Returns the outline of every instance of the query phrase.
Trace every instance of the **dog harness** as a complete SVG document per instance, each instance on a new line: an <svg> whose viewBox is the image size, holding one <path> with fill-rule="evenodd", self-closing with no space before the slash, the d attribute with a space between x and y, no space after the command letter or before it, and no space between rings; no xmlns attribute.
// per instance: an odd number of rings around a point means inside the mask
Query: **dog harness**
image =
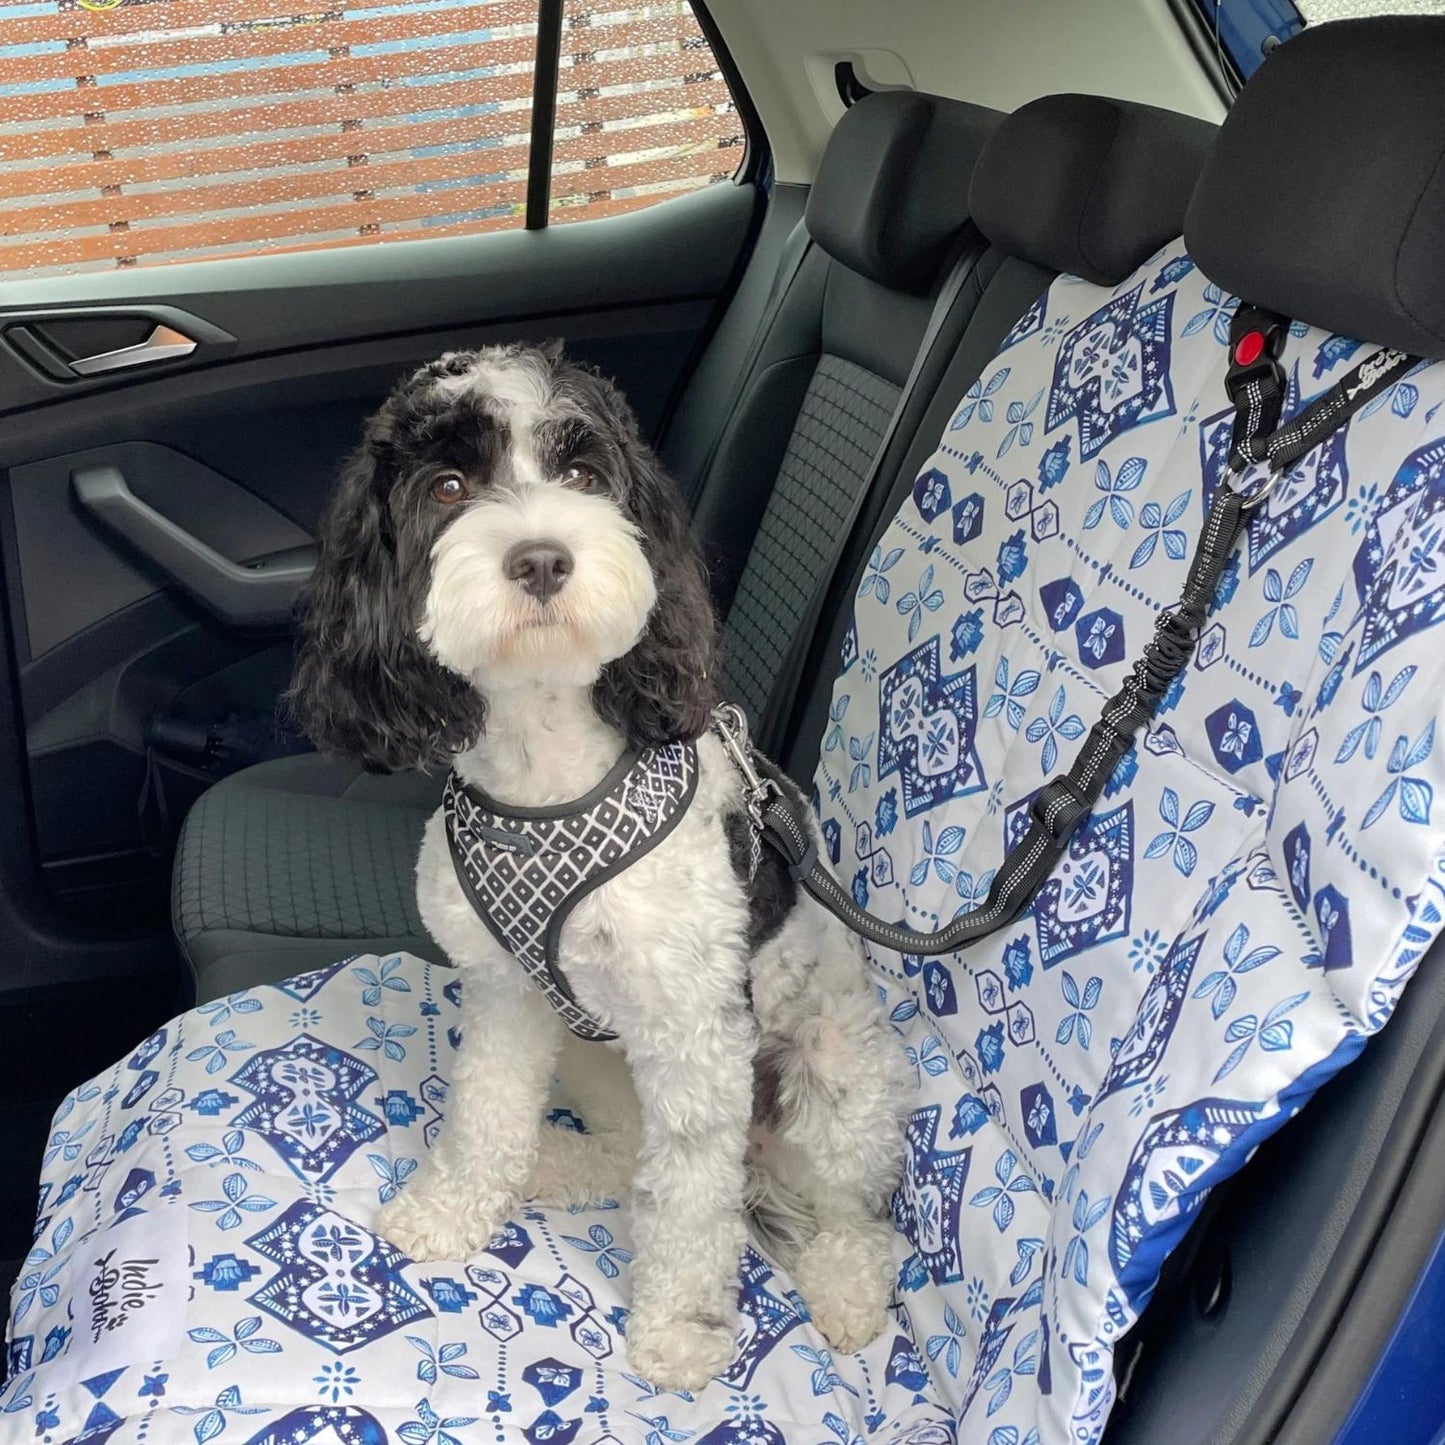
<svg viewBox="0 0 1445 1445"><path fill-rule="evenodd" d="M472 906L497 941L510 952L572 1032L585 1039L605 1041L616 1037L578 1004L558 963L558 940L567 917L581 899L661 843L682 819L694 795L699 770L695 743L681 742L624 754L596 787L581 799L551 807L526 808L499 803L451 773L444 792L443 807L448 843L457 877Z"/></svg>

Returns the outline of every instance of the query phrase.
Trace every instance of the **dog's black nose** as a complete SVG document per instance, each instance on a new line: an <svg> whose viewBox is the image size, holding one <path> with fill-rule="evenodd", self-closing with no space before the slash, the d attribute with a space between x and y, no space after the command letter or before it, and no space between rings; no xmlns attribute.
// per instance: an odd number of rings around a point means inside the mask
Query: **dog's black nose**
<svg viewBox="0 0 1445 1445"><path fill-rule="evenodd" d="M558 542L546 540L519 542L509 550L504 560L504 569L507 577L520 583L527 593L544 601L562 588L574 569L574 560L569 550Z"/></svg>

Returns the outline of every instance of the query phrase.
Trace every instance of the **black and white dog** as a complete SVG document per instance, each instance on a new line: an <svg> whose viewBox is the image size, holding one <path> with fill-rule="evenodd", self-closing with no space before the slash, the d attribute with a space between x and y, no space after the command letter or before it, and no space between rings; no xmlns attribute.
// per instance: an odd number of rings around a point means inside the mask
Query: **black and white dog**
<svg viewBox="0 0 1445 1445"><path fill-rule="evenodd" d="M516 346L448 354L405 381L371 420L323 520L320 564L308 598L294 700L313 740L388 770L450 766L449 802L428 823L417 869L420 913L463 976L463 1031L438 1144L377 1226L415 1259L463 1259L483 1248L524 1196L570 1202L631 1186L637 1256L626 1342L631 1366L663 1388L696 1388L727 1364L734 1347L738 1266L749 1208L787 1221L794 1277L820 1330L836 1348L854 1349L883 1329L892 1267L887 1209L902 1157L903 1066L853 938L768 857L751 870L743 779L713 728L715 621L677 488L638 437L635 420L612 384L550 350ZM682 809L631 861L573 900L554 950L568 1001L621 1047L578 1040L521 966L517 941L475 902L495 872L531 863L528 828L563 815L635 765L682 762ZM587 1136L543 1126L550 1084L558 1067L586 1096ZM462 861L456 836L465 830L490 856Z"/></svg>

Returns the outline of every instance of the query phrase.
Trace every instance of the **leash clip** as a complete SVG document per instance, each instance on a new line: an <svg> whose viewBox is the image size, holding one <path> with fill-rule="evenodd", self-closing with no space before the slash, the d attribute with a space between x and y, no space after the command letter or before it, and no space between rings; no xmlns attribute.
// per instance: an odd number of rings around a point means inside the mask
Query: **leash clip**
<svg viewBox="0 0 1445 1445"><path fill-rule="evenodd" d="M753 883L760 861L764 808L776 786L771 779L761 776L753 765L747 718L741 707L732 703L722 703L715 708L713 714L714 729L743 781L744 806L749 820L749 884Z"/></svg>
<svg viewBox="0 0 1445 1445"><path fill-rule="evenodd" d="M761 790L765 792L771 784L758 774L752 763L747 718L740 706L732 703L721 703L713 711L714 728L720 740L743 779L749 791Z"/></svg>

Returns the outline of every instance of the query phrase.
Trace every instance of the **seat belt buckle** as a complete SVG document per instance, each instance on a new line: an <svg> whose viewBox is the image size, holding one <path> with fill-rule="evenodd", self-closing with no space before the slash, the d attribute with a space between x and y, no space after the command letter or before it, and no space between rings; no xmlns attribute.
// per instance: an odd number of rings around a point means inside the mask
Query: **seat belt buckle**
<svg viewBox="0 0 1445 1445"><path fill-rule="evenodd" d="M1078 824L1091 810L1091 804L1079 791L1069 774L1059 774L1044 785L1035 796L1030 807L1031 820L1045 830L1056 848L1061 848L1072 835Z"/></svg>
<svg viewBox="0 0 1445 1445"><path fill-rule="evenodd" d="M1225 380L1225 389L1230 401L1237 406L1242 390L1252 382L1268 378L1282 391L1285 384L1285 373L1278 359L1287 331L1287 324L1279 318L1271 317L1252 309L1236 316L1235 325L1231 328L1229 365Z"/></svg>

